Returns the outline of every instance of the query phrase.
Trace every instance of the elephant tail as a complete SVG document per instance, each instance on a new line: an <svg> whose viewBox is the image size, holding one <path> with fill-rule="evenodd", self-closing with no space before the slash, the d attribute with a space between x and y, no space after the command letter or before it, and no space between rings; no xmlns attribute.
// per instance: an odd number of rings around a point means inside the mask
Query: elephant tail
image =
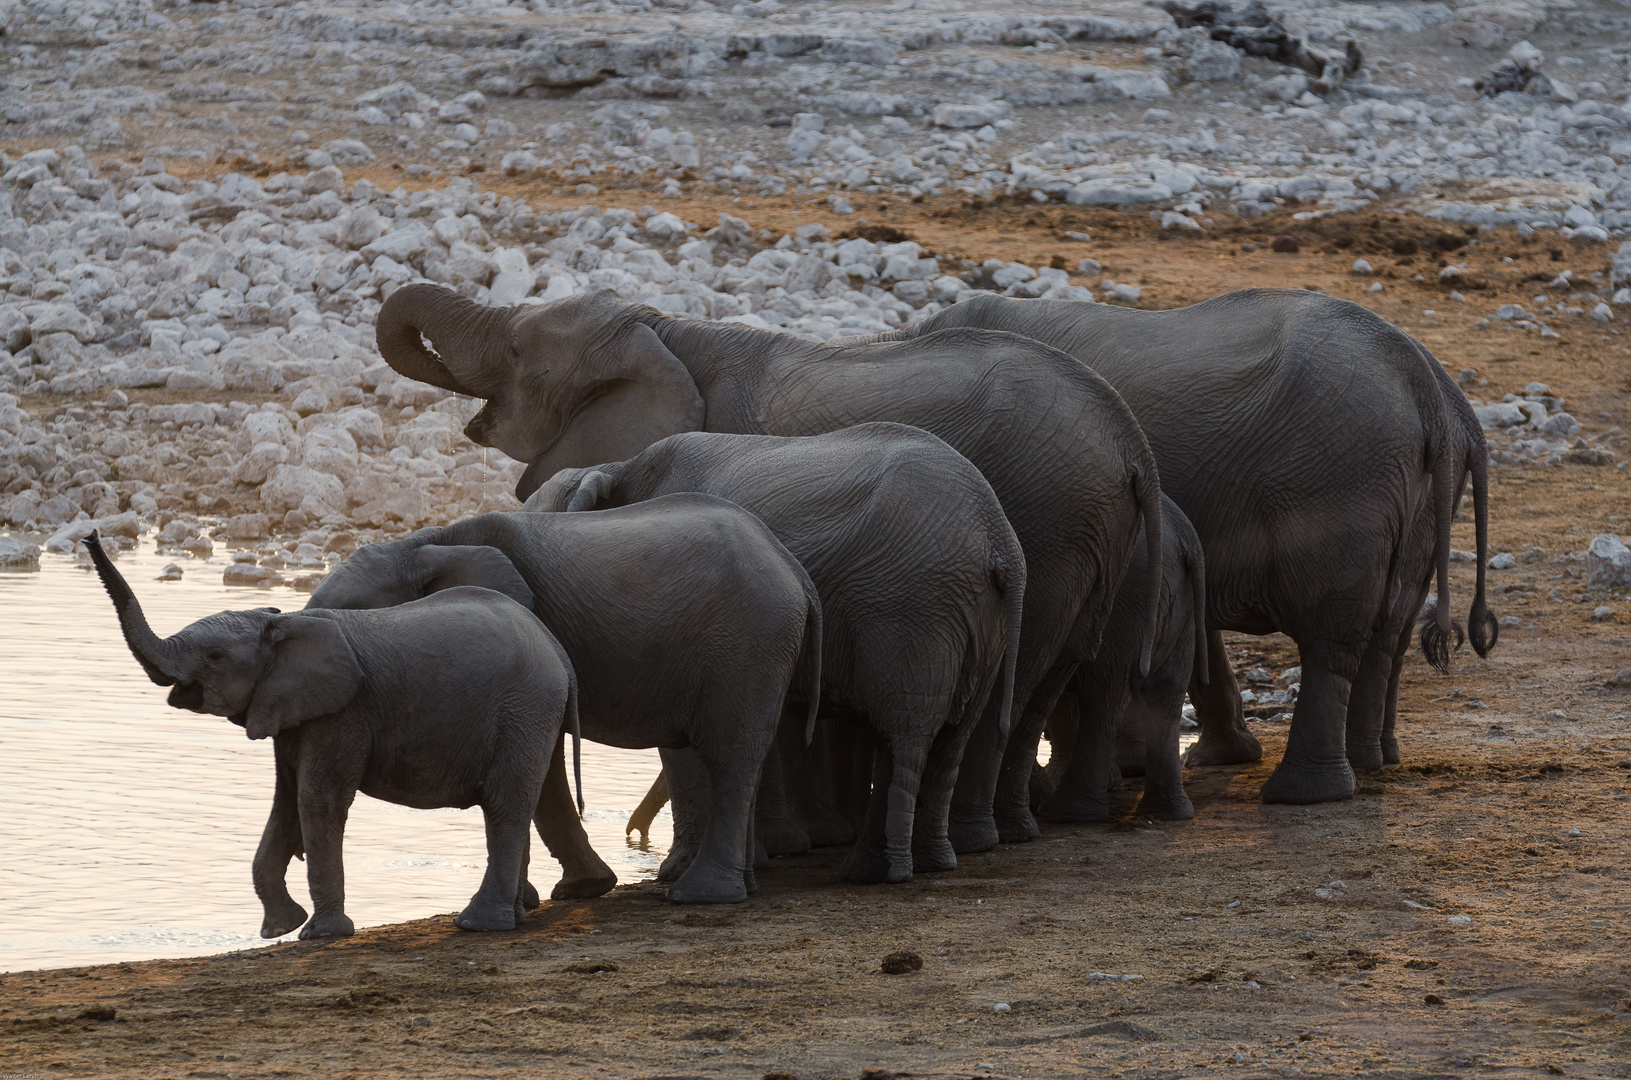
<svg viewBox="0 0 1631 1080"><path fill-rule="evenodd" d="M812 746L819 709L822 680L822 660L824 627L822 608L818 592L808 574L796 558L788 557L797 570L806 601L806 627L803 648L803 657L807 679L808 706L804 742L806 748Z"/></svg>
<svg viewBox="0 0 1631 1080"><path fill-rule="evenodd" d="M1185 554L1193 597L1193 631L1195 639L1193 668L1198 674L1199 681L1203 686L1209 683L1209 670L1206 621L1205 557L1201 544L1191 528Z"/></svg>
<svg viewBox="0 0 1631 1080"><path fill-rule="evenodd" d="M1432 493L1435 525L1434 562L1437 596L1431 623L1423 628L1422 644L1425 655L1434 668L1442 672L1449 669L1451 648L1449 643L1455 629L1450 615L1449 562L1455 495L1458 484L1457 470L1461 463L1454 460L1444 445L1440 444L1432 462ZM1484 569L1480 558L1479 572L1481 593Z"/></svg>
<svg viewBox="0 0 1631 1080"><path fill-rule="evenodd" d="M1017 541L1012 536L1011 528L1004 518L1002 531L1009 536L1008 550L993 559L990 571L993 583L1003 597L1005 622L1002 697L998 721L1000 732L1005 739L1011 728L1027 572L1022 552Z"/></svg>
<svg viewBox="0 0 1631 1080"><path fill-rule="evenodd" d="M574 785L578 810L581 817L586 807L583 792L581 765L581 729L579 713L579 690L575 671L569 666L569 690L567 702L567 718L568 728L573 740L573 757Z"/></svg>
<svg viewBox="0 0 1631 1080"><path fill-rule="evenodd" d="M1146 449L1146 463L1133 466L1133 491L1144 523L1148 564L1150 568L1143 632L1139 655L1139 678L1147 677L1151 667L1159 613L1162 584L1162 530L1163 512L1158 473L1152 453Z"/></svg>
<svg viewBox="0 0 1631 1080"><path fill-rule="evenodd" d="M1471 472L1475 517L1477 573L1475 595L1469 617L1468 630L1472 644L1479 657L1486 657L1497 642L1499 634L1499 623L1488 609L1486 599L1486 574L1488 555L1488 452L1484 439L1480 436L1471 448L1466 466Z"/></svg>

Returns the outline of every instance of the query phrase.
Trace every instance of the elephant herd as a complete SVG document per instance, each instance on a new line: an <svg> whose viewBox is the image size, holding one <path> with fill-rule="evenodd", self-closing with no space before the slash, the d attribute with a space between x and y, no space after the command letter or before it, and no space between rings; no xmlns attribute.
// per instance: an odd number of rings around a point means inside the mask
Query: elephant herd
<svg viewBox="0 0 1631 1080"><path fill-rule="evenodd" d="M1181 768L1257 760L1221 632L1286 633L1299 647L1303 673L1285 754L1262 790L1264 801L1307 803L1350 797L1355 770L1397 763L1396 689L1415 618L1437 578L1436 619L1423 643L1436 666L1449 664L1449 526L1470 477L1480 571L1467 629L1479 656L1495 645L1497 624L1485 605L1487 450L1472 408L1439 363L1409 336L1359 306L1305 290L1245 290L1169 312L981 295L894 334L819 343L743 326L677 319L604 292L509 308L486 308L439 286L416 283L393 292L376 320L381 355L402 375L486 401L465 433L528 464L517 488L523 510L480 516L360 549L323 578L303 612L223 612L160 641L94 538L88 543L132 650L176 706L228 716L276 745L277 795L254 866L269 936L289 932L307 916L283 886L289 857L306 852L316 913L301 935L348 933L338 844L356 790L411 806L482 805L489 839L488 875L457 923L471 929L509 927L538 896L526 877L529 817L564 871L555 898L599 896L616 878L587 843L564 771L564 734L662 751L664 771L641 815L673 796L676 840L660 874L677 902L730 902L753 892L755 857L852 842L845 879L892 883L1038 832L1036 820L1104 820L1109 786L1125 772L1145 775L1140 814L1190 818ZM1177 729L1186 692L1201 722L1200 740L1180 759ZM1047 776L1033 775L1044 730L1055 748Z"/></svg>

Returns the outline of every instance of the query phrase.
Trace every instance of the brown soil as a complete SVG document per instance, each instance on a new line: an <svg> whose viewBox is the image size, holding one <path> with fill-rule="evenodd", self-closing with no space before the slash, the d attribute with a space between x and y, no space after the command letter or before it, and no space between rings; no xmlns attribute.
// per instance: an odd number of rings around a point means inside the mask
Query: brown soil
<svg viewBox="0 0 1631 1080"><path fill-rule="evenodd" d="M1045 826L1041 841L966 858L956 871L889 888L837 884L838 850L776 861L745 905L701 910L668 906L655 884L628 885L599 900L545 905L516 933L464 935L445 917L363 932L345 941L294 944L212 958L0 975L0 1069L10 1075L257 1076L539 1075L553 1077L1157 1076L1334 1074L1631 1076L1631 730L1631 692L1605 685L1631 658L1631 601L1582 591L1579 567L1549 560L1583 547L1631 509L1625 472L1609 468L1497 469L1492 481L1494 550L1546 549L1543 560L1492 574L1494 612L1521 618L1487 661L1463 651L1446 677L1411 655L1400 696L1405 766L1363 776L1353 801L1310 807L1262 806L1255 796L1284 745L1283 723L1257 723L1267 756L1252 766L1191 771L1194 822ZM1590 433L1625 420L1631 372L1625 339L1580 317L1551 320L1562 339L1471 324L1499 302L1530 302L1560 269L1606 270L1606 251L1546 236L1474 235L1382 211L1317 221L1221 219L1209 236L1162 239L1147 217L1017 203L970 207L957 200L856 207L866 226L795 199L664 198L632 190L597 195L600 204L651 204L705 222L724 209L772 229L821 219L837 230L888 225L942 254L1066 263L1092 255L1118 280L1144 285L1142 307L1171 307L1245 285L1311 286L1362 302L1414 333L1453 368L1472 367L1490 381L1481 398L1547 381ZM1237 667L1283 668L1297 662L1289 640L1231 638ZM1460 305L1435 280L1444 247L1469 264ZM1456 563L1453 602L1465 612L1473 570ZM534 206L582 202L527 187ZM1265 250L1281 234L1298 239L1298 254ZM1378 277L1350 274L1354 257L1370 258ZM1459 522L1454 546L1472 549L1471 524ZM1590 617L1599 603L1620 609L1605 621ZM1124 816L1137 797L1118 793Z"/></svg>

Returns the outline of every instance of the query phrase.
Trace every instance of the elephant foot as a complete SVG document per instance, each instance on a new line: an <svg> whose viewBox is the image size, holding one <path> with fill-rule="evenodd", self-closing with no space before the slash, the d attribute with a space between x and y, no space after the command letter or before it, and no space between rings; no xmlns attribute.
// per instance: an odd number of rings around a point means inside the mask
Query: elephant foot
<svg viewBox="0 0 1631 1080"><path fill-rule="evenodd" d="M661 883L671 883L677 881L688 869L694 861L697 851L696 847L687 846L673 848L660 866L656 880Z"/></svg>
<svg viewBox="0 0 1631 1080"><path fill-rule="evenodd" d="M948 839L941 839L919 846L914 844L913 857L913 873L943 872L955 869L957 865L956 853Z"/></svg>
<svg viewBox="0 0 1631 1080"><path fill-rule="evenodd" d="M337 937L352 936L354 932L353 920L343 914L321 915L314 917L301 928L299 937L302 941L322 937Z"/></svg>
<svg viewBox="0 0 1631 1080"><path fill-rule="evenodd" d="M1203 731L1199 739L1183 756L1183 765L1190 768L1248 763L1262 759L1262 747L1256 736L1242 726L1233 728L1225 733L1220 734Z"/></svg>
<svg viewBox="0 0 1631 1080"><path fill-rule="evenodd" d="M695 862L667 891L667 900L683 904L707 904L740 903L749 895L746 878L740 870L704 866Z"/></svg>
<svg viewBox="0 0 1631 1080"><path fill-rule="evenodd" d="M513 930L525 916L519 909L519 897L507 903L491 901L478 895L455 918L455 924L459 929L469 931L488 931Z"/></svg>
<svg viewBox="0 0 1631 1080"><path fill-rule="evenodd" d="M754 869L764 869L769 867L770 856L764 845L756 840L754 844L752 867Z"/></svg>
<svg viewBox="0 0 1631 1080"><path fill-rule="evenodd" d="M787 819L768 820L755 823L755 832L758 840L769 857L798 855L810 850L812 843L807 833L795 823Z"/></svg>
<svg viewBox="0 0 1631 1080"><path fill-rule="evenodd" d="M523 879L520 887L519 901L522 906L523 910L530 910L538 907L542 901L538 890L530 881Z"/></svg>
<svg viewBox="0 0 1631 1080"><path fill-rule="evenodd" d="M1195 815L1193 804L1186 795L1180 793L1174 796L1162 796L1152 797L1148 792L1141 797L1135 812L1139 816L1168 821L1192 820Z"/></svg>
<svg viewBox="0 0 1631 1080"><path fill-rule="evenodd" d="M555 885L551 893L551 900L565 900L586 899L600 896L610 891L617 883L617 875L608 869L604 874L574 878L564 878Z"/></svg>
<svg viewBox="0 0 1631 1080"><path fill-rule="evenodd" d="M1382 752L1383 765L1397 765L1402 761L1398 739L1391 735L1383 735L1380 740Z"/></svg>
<svg viewBox="0 0 1631 1080"><path fill-rule="evenodd" d="M968 819L960 819L954 816L948 822L947 836L953 850L957 855L980 853L994 849L1001 841L994 818L987 814L982 816Z"/></svg>
<svg viewBox="0 0 1631 1080"><path fill-rule="evenodd" d="M821 810L805 818L800 824L808 842L808 846L813 848L851 845L856 839L856 831L852 823L846 818L831 810Z"/></svg>
<svg viewBox="0 0 1631 1080"><path fill-rule="evenodd" d="M900 883L911 880L913 869L912 861L909 857L892 858L884 853L857 846L846 859L841 871L841 878L849 883L861 884Z"/></svg>
<svg viewBox="0 0 1631 1080"><path fill-rule="evenodd" d="M996 821L999 837L1002 843L1020 843L1027 842L1040 836L1040 829L1034 816L1027 807L1023 812L998 816Z"/></svg>
<svg viewBox="0 0 1631 1080"><path fill-rule="evenodd" d="M1354 771L1380 769L1386 761L1384 753L1379 740L1348 744L1346 750L1347 761Z"/></svg>
<svg viewBox="0 0 1631 1080"><path fill-rule="evenodd" d="M264 938L273 938L280 937L300 927L307 920L308 912L290 897L282 902L266 908L259 934Z"/></svg>
<svg viewBox="0 0 1631 1080"><path fill-rule="evenodd" d="M1346 760L1310 766L1295 762L1288 758L1281 761L1262 788L1261 798L1264 803L1308 804L1352 798L1355 791L1355 774Z"/></svg>
<svg viewBox="0 0 1631 1080"><path fill-rule="evenodd" d="M1090 823L1110 820L1108 800L1102 796L1096 797L1078 794L1057 793L1042 808L1040 816L1045 820L1055 823Z"/></svg>

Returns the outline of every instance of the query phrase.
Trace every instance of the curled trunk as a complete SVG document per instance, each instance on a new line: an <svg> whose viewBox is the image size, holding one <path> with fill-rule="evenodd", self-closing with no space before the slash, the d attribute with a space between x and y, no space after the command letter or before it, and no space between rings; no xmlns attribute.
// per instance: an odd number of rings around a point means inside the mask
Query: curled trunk
<svg viewBox="0 0 1631 1080"><path fill-rule="evenodd" d="M511 309L485 307L445 287L427 283L416 283L398 288L383 304L376 319L376 340L383 358L394 370L407 377L468 396L486 398L503 385L501 365ZM425 347L426 338L434 345L435 353Z"/></svg>
<svg viewBox="0 0 1631 1080"><path fill-rule="evenodd" d="M83 541L104 587L112 600L127 644L154 683L161 686L173 685L179 678L170 672L178 670L173 648L152 631L132 591L101 546L97 533L93 531Z"/></svg>

